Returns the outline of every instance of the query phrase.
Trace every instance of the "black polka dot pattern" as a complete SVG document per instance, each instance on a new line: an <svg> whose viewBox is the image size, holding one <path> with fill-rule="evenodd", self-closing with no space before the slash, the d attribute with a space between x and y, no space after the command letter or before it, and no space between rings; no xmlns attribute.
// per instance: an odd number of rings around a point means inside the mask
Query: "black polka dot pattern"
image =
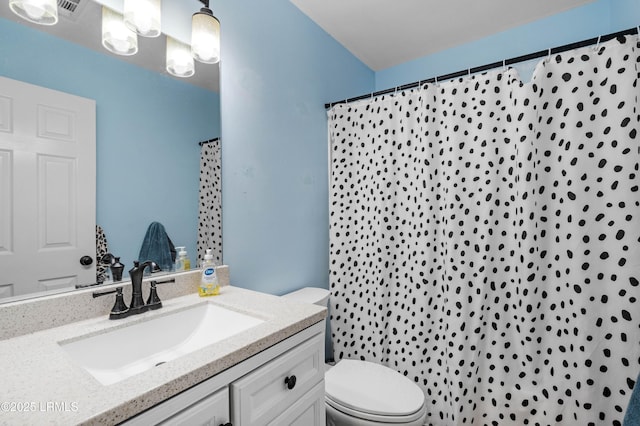
<svg viewBox="0 0 640 426"><path fill-rule="evenodd" d="M108 244L105 232L101 226L96 225L96 282L101 283L107 280L108 276L107 272L109 265L102 262L102 258L108 253Z"/></svg>
<svg viewBox="0 0 640 426"><path fill-rule="evenodd" d="M219 139L203 144L201 149L200 170L200 183L199 196L200 202L199 206L197 252L197 257L199 263L204 259L206 249L212 249L213 260L216 265L222 265L222 231L221 184L221 149L220 140Z"/></svg>
<svg viewBox="0 0 640 426"><path fill-rule="evenodd" d="M392 367L422 387L428 406L427 425L620 425L640 367L640 196L638 192L640 160L639 47L635 35L553 56L540 63L531 82L523 84L514 70L494 72L356 103L335 106L328 112L331 143L330 247L331 326L335 358L364 359Z"/></svg>

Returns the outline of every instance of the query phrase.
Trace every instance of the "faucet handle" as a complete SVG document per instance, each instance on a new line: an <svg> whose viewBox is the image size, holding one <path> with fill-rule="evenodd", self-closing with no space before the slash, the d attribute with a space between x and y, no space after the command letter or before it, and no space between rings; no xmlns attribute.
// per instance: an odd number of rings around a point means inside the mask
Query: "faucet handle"
<svg viewBox="0 0 640 426"><path fill-rule="evenodd" d="M162 307L162 303L157 293L156 285L170 283L175 282L175 279L169 279L161 281L152 280L150 283L150 291L149 296L146 302L148 309L153 310L158 309Z"/></svg>
<svg viewBox="0 0 640 426"><path fill-rule="evenodd" d="M116 293L116 299L110 313L109 318L113 320L127 317L129 313L129 309L124 301L123 294L123 287L118 287L114 290L102 292L93 292L93 298L94 298L110 294Z"/></svg>

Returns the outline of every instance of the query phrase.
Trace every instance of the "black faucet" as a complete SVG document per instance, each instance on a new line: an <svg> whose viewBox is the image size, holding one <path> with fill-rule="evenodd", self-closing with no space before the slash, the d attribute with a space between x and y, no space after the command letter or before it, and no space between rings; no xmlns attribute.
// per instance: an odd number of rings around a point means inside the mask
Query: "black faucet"
<svg viewBox="0 0 640 426"><path fill-rule="evenodd" d="M125 303L123 298L122 287L119 287L114 290L107 291L101 292L93 292L93 298L94 298L109 294L117 293L115 303L111 310L109 318L112 320L126 318L129 314L129 310Z"/></svg>
<svg viewBox="0 0 640 426"><path fill-rule="evenodd" d="M114 305L111 310L109 317L112 320L125 318L131 315L139 314L148 310L154 310L162 308L162 302L158 296L156 286L160 284L171 283L175 283L175 278L170 278L162 281L152 280L150 284L150 289L149 296L145 304L140 305L142 298L141 292L142 274L147 263L151 264L153 269L154 262L146 262L141 266L135 260L134 267L130 272L132 279L132 287L137 289L137 293L132 293L132 306L138 306L133 311L125 304L123 296L123 287L117 287L116 289L100 292L97 291L93 293L93 299L105 295L116 293L116 300ZM134 282L133 277L138 275L131 274L134 270L136 274L140 275Z"/></svg>
<svg viewBox="0 0 640 426"><path fill-rule="evenodd" d="M162 306L162 302L157 294L157 290L156 286L160 284L171 283L175 282L174 278L161 281L152 280L150 283L150 291L149 296L146 302L148 309L151 310L160 309Z"/></svg>
<svg viewBox="0 0 640 426"><path fill-rule="evenodd" d="M145 303L142 294L142 283L144 270L148 265L152 271L154 262L150 261L146 261L141 264L137 261L134 261L134 267L128 271L132 285L132 295L131 302L129 306L129 315L139 314L145 312L149 309Z"/></svg>

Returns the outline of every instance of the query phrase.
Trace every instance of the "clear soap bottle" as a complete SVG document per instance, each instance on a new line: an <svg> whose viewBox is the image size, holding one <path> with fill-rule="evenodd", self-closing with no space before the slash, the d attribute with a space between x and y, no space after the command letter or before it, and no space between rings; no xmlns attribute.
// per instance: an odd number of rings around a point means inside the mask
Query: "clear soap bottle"
<svg viewBox="0 0 640 426"><path fill-rule="evenodd" d="M199 288L199 295L202 297L218 295L220 291L220 287L218 281L211 249L207 249L202 266L201 282Z"/></svg>
<svg viewBox="0 0 640 426"><path fill-rule="evenodd" d="M189 258L187 256L187 252L185 247L175 247L178 251L178 255L176 259L175 266L175 271L178 272L183 271L187 271L191 269L190 262Z"/></svg>

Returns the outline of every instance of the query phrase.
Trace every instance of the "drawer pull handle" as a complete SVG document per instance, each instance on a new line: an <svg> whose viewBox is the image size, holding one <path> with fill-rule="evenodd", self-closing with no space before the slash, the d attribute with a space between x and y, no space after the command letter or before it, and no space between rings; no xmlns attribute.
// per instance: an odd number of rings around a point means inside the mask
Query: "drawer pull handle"
<svg viewBox="0 0 640 426"><path fill-rule="evenodd" d="M286 377L284 381L287 386L288 389L291 390L295 387L296 383L296 379L297 380L295 375L291 375L293 376Z"/></svg>
<svg viewBox="0 0 640 426"><path fill-rule="evenodd" d="M220 424L220 426L232 426L232 423L231 422L227 422L229 423Z"/></svg>

